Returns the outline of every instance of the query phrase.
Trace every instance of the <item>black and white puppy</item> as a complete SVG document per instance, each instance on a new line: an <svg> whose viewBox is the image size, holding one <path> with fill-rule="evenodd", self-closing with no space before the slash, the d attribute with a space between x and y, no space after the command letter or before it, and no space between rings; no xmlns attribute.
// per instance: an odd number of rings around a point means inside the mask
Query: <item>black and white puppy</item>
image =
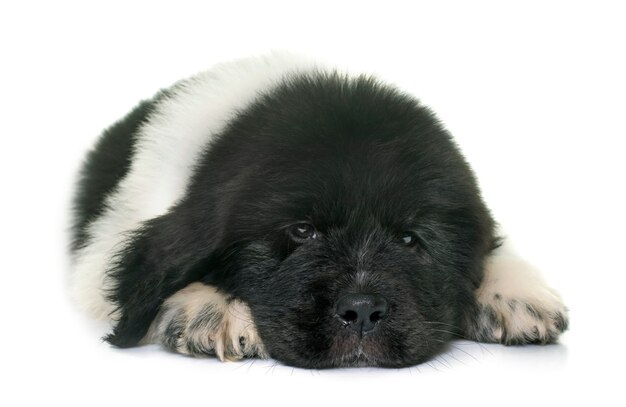
<svg viewBox="0 0 626 407"><path fill-rule="evenodd" d="M423 362L440 352L451 339L463 337L479 341L513 344L554 342L567 326L567 313L558 295L522 260L506 252L468 164L434 114L414 98L368 76L349 76L290 55L273 54L224 64L179 83L144 102L123 119L106 130L84 164L75 201L72 290L78 304L94 316L114 320L113 332L105 340L121 348L157 342L176 352L191 355L217 355L221 360L248 357L270 357L290 365L314 368L349 366L407 366Z"/></svg>

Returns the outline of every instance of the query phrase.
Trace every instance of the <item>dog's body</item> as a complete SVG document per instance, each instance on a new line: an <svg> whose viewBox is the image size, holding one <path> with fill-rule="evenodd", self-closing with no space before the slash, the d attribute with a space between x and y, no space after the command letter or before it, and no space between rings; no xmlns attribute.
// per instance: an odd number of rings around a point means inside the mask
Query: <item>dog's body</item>
<svg viewBox="0 0 626 407"><path fill-rule="evenodd" d="M367 77L349 77L291 56L279 54L224 64L165 90L107 130L85 163L76 199L73 292L79 305L97 317L113 319L116 324L108 342L123 347L155 342L181 353L234 359L246 356L271 357L295 366L320 367L368 365L403 366L419 363L439 352L447 341L458 336L489 342L518 343L553 342L567 326L567 314L559 298L526 263L505 252L470 169L449 136L429 110L409 96Z"/></svg>

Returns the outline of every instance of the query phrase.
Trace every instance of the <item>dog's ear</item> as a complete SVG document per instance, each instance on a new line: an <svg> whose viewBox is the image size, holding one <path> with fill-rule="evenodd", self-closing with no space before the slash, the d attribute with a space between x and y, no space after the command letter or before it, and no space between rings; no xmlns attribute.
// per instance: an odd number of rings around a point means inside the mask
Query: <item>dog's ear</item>
<svg viewBox="0 0 626 407"><path fill-rule="evenodd" d="M194 222L192 217L186 215L183 210L174 208L169 213L146 222L131 234L116 256L108 273L108 277L113 284L108 294L108 298L115 306L119 317L112 333L104 338L107 342L119 347L135 347L145 335L164 300L190 283L201 279L211 268L211 256L217 245L213 234L208 234Z"/></svg>

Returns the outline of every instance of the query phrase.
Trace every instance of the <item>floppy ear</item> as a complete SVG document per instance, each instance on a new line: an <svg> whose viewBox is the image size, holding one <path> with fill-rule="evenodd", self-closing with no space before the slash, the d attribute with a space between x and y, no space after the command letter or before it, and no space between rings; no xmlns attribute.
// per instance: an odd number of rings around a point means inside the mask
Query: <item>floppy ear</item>
<svg viewBox="0 0 626 407"><path fill-rule="evenodd" d="M119 347L134 347L145 335L165 299L192 282L199 280L210 270L211 255L216 247L215 233L209 233L179 208L174 208L170 213L145 222L142 227L133 232L122 249L118 253L107 275L114 284L107 297L117 308L119 318L113 332L104 338L107 342Z"/></svg>

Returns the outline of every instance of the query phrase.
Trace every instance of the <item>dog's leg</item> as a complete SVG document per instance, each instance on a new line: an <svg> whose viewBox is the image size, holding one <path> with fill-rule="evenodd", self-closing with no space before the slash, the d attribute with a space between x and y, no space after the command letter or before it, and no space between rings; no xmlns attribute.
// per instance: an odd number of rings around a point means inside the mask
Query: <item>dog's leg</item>
<svg viewBox="0 0 626 407"><path fill-rule="evenodd" d="M164 302L158 315L154 321L142 343L159 343L171 350L180 353L195 356L215 355L221 360L236 360L245 357L267 357L262 343L258 335L248 307L244 302L232 298L219 292L212 286L201 283L192 283L170 297Z"/></svg>
<svg viewBox="0 0 626 407"><path fill-rule="evenodd" d="M504 246L495 251L486 262L484 277L480 286L476 291L477 308L467 317L465 334L468 338L484 342L502 343L506 345L532 343L551 343L556 341L561 333L567 329L568 321L567 310L558 294L544 282L536 269L513 253L508 247Z"/></svg>
<svg viewBox="0 0 626 407"><path fill-rule="evenodd" d="M166 214L144 222L140 227L128 234L126 239L117 246L118 251L107 266L108 270L105 275L107 298L115 308L114 318L116 323L111 334L105 337L108 342L119 347L135 347L145 335L161 308L163 301L185 287L212 272L210 261L217 244L211 225L198 226L201 222L194 219L194 211L187 208L175 207Z"/></svg>

